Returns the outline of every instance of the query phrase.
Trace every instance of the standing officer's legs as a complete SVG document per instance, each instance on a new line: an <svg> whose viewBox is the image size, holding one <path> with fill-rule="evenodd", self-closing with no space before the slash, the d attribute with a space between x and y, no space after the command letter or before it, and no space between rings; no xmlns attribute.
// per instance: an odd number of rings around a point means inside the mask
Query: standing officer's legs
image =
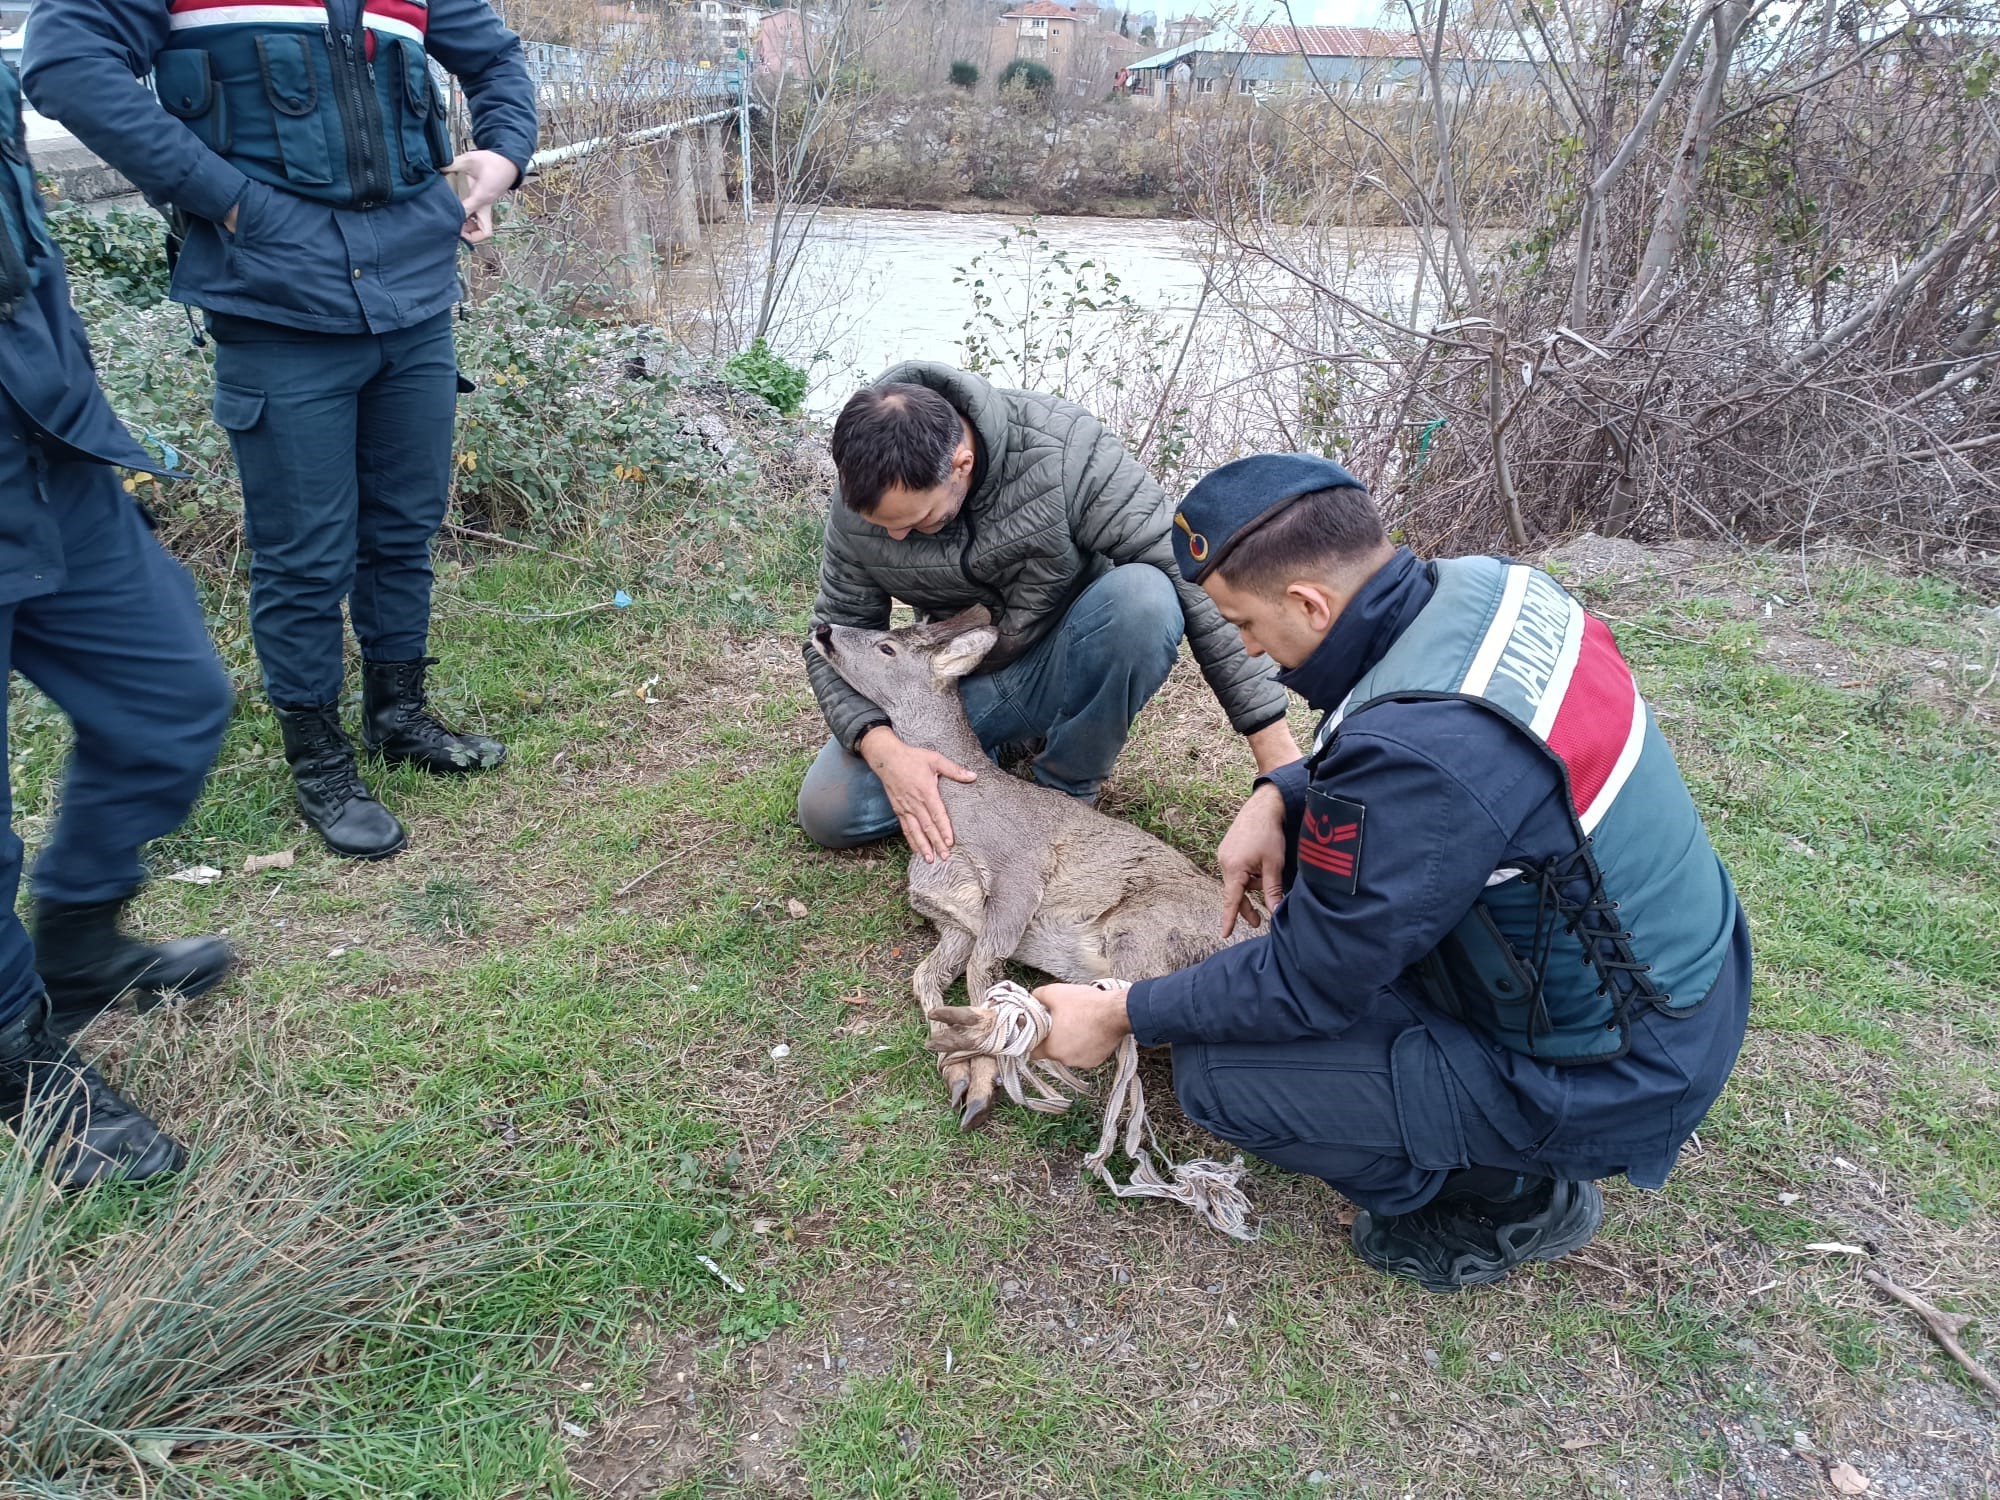
<svg viewBox="0 0 2000 1500"><path fill-rule="evenodd" d="M60 495L66 582L61 591L21 602L14 613L13 665L66 713L76 734L53 831L37 862L33 878L37 965L48 988L57 1031L77 1029L129 988L150 1003L169 992L192 997L220 982L232 957L225 943L210 937L149 946L118 931L119 915L144 878L140 848L180 826L198 798L225 729L234 694L214 652L190 576L160 546L110 469L91 463L52 467L48 487Z"/></svg>
<svg viewBox="0 0 2000 1500"><path fill-rule="evenodd" d="M407 841L403 828L365 787L339 717L344 639L340 605L354 583L360 499L357 448L361 392L383 368L379 341L371 335L317 335L240 318L212 317L216 346L215 419L229 431L243 490L245 535L252 552L251 628L268 695L279 722L301 812L336 854L369 859L397 853Z"/></svg>
<svg viewBox="0 0 2000 1500"><path fill-rule="evenodd" d="M1081 594L1061 623L1022 658L994 672L966 678L960 687L971 725L990 755L1017 744L1041 742L1033 770L1038 783L1092 802L1123 747L1139 711L1164 682L1176 659L1185 623L1178 596L1166 574L1148 565L1122 565L1109 570ZM823 848L848 848L888 836L899 827L881 784L861 758L829 740L810 767L799 792L798 815L802 829Z"/></svg>
<svg viewBox="0 0 2000 1500"><path fill-rule="evenodd" d="M1273 1045L1177 1045L1172 1049L1176 1094L1189 1117L1208 1131L1287 1170L1318 1177L1362 1207L1352 1230L1356 1250L1369 1264L1439 1291L1494 1281L1525 1260L1558 1258L1589 1242L1601 1218L1601 1198L1593 1184L1554 1181L1484 1118L1457 1084L1434 1041L1394 991L1381 991L1353 1024L1335 1038Z"/></svg>
<svg viewBox="0 0 2000 1500"><path fill-rule="evenodd" d="M67 582L62 590L0 609L0 680L15 665L70 715L77 735L56 826L35 873L37 933L32 945L14 910L23 849L11 826L11 800L0 790L0 1013L0 1123L27 1134L38 1149L58 1149L49 1170L63 1186L78 1186L114 1174L136 1179L179 1168L186 1153L71 1050L65 1036L130 987L149 1000L205 990L222 977L231 955L215 938L147 946L118 931L118 912L143 877L139 846L178 825L198 795L223 732L232 694L206 637L191 581L152 538L111 470L97 465L56 465L45 475L45 494L60 515ZM4 703L0 703L0 753L4 753Z"/></svg>
<svg viewBox="0 0 2000 1500"><path fill-rule="evenodd" d="M431 548L448 506L458 377L450 312L445 312L416 327L381 336L383 367L359 394L356 456L359 498L357 556L350 612L364 660L363 740L391 763L407 761L433 773L454 774L498 767L506 752L497 739L450 730L428 710L425 688L432 580Z"/></svg>

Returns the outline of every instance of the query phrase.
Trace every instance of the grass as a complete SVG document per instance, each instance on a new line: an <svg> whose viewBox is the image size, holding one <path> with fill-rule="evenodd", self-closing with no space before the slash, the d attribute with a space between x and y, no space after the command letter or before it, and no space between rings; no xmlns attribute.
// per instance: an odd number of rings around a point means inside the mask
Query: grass
<svg viewBox="0 0 2000 1500"><path fill-rule="evenodd" d="M1345 1247L1346 1204L1322 1186L1258 1167L1249 1187L1268 1225L1256 1246L1231 1245L1161 1205L1111 1201L1078 1171L1088 1123L1006 1113L983 1135L953 1129L906 988L929 934L905 909L897 852L818 853L793 828L792 794L823 733L797 662L814 518L781 509L722 549L591 569L533 555L467 556L441 570L434 693L448 712L509 741L508 767L484 779L375 778L413 832L410 851L378 866L333 861L295 823L271 720L247 693L207 798L153 862L230 871L216 886L153 885L136 913L148 933L228 928L246 965L197 1020L116 1018L94 1034L114 1072L212 1161L192 1186L44 1204L0 1256L32 1254L55 1312L183 1224L255 1226L267 1197L418 1223L427 1205L454 1204L485 1228L476 1278L409 1276L392 1317L350 1316L300 1334L315 1352L218 1425L268 1438L233 1442L126 1411L127 1435L33 1481L18 1458L0 1493L323 1497L865 1496L1824 1495L1827 1462L1845 1457L1890 1495L1985 1495L2000 1485L2000 1430L1951 1365L1826 1242L1844 1242L1945 1306L2000 1319L2000 944L2000 753L1984 600L1940 580L1761 557L1578 587L1616 626L1742 888L1760 954L1752 1034L1737 1076L1664 1194L1611 1185L1605 1234L1575 1259L1454 1299L1365 1272ZM1207 858L1249 770L1189 666L1145 714L1108 806ZM17 688L11 738L20 822L31 841L47 823L65 732L51 710ZM252 681L236 587L211 592L231 669ZM0 1414L28 1388L38 1366L16 1346L0 1354ZM283 1176L283 1193L232 1191L239 1158ZM292 868L244 876L244 856L290 848ZM634 606L541 620L607 598L618 587Z"/></svg>

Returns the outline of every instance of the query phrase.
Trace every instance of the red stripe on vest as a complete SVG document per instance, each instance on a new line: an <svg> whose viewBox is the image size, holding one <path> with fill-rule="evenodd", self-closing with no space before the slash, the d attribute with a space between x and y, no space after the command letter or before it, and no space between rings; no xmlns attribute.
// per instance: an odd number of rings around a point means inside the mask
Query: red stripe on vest
<svg viewBox="0 0 2000 1500"><path fill-rule="evenodd" d="M412 26L421 33L427 33L428 11L426 7L408 3L408 0L367 0L364 9L365 13L399 21Z"/></svg>
<svg viewBox="0 0 2000 1500"><path fill-rule="evenodd" d="M1575 808L1580 817L1606 784L1630 736L1637 688L1607 626L1586 612L1578 660L1567 691L1546 739L1549 747L1567 765Z"/></svg>

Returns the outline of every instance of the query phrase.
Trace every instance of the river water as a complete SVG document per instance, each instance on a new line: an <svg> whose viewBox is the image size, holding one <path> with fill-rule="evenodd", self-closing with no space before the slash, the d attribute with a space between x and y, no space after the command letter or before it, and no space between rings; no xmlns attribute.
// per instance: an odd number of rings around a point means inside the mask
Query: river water
<svg viewBox="0 0 2000 1500"><path fill-rule="evenodd" d="M853 389L903 358L966 363L968 333L984 338L990 373L1000 381L1058 388L1099 407L1127 395L1137 401L1147 371L1157 389L1164 368L1180 367L1183 386L1197 372L1208 391L1230 389L1278 409L1295 393L1277 390L1310 350L1298 342L1302 297L1291 278L1216 252L1203 226L1182 221L1074 216L1028 218L922 211L828 209L816 216L771 338L781 353L812 368L808 408L821 416L835 413ZM740 226L718 226L702 257L673 274L670 295L685 307L701 301L740 324L753 310L766 248L764 225L747 232ZM1344 230L1330 260L1350 296L1407 314L1416 275L1416 246L1394 230ZM1203 299L1204 282L1219 266L1228 285ZM1330 248L1322 238L1313 244L1314 263L1324 277ZM1186 359L1179 352L1199 304L1200 324ZM993 298L985 320L975 302L976 290Z"/></svg>

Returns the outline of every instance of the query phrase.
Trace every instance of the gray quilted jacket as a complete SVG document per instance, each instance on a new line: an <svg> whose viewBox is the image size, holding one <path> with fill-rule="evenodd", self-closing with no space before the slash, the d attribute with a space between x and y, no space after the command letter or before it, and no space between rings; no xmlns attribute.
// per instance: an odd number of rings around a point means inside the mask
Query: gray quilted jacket
<svg viewBox="0 0 2000 1500"><path fill-rule="evenodd" d="M1207 681L1237 731L1246 735L1284 717L1288 700L1266 664L1252 661L1204 592L1180 578L1169 538L1175 507L1161 488L1096 419L1075 403L1045 395L996 388L982 378L941 364L911 361L887 371L879 380L919 383L941 392L979 433L988 462L984 482L950 524L932 537L914 533L898 542L833 498L828 518L814 621L880 629L889 624L892 598L910 604L922 618L940 618L984 602L996 617L999 640L981 667L991 671L1019 658L1055 627L1085 588L1114 564L1144 563L1157 567L1174 582L1183 607L1187 638ZM808 644L804 655L814 691L837 740L850 750L868 729L889 721L878 707L846 684Z"/></svg>

